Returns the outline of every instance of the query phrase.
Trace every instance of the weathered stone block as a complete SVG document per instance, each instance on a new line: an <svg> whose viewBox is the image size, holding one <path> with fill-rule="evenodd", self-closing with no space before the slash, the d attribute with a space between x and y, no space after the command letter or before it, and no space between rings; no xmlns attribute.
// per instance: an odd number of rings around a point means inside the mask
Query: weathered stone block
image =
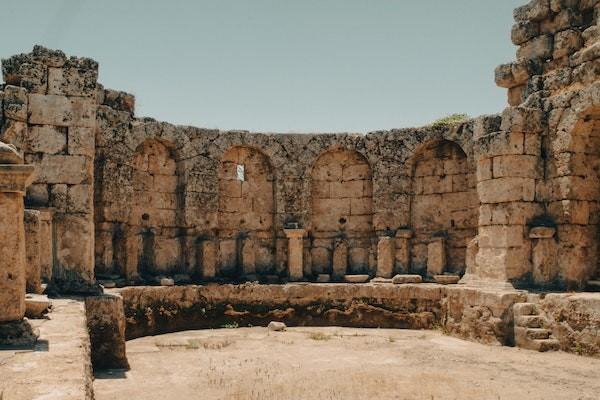
<svg viewBox="0 0 600 400"><path fill-rule="evenodd" d="M29 122L33 124L63 126L73 126L94 128L96 123L96 105L93 98L68 97L56 95L51 95L31 94L29 97Z"/></svg>
<svg viewBox="0 0 600 400"><path fill-rule="evenodd" d="M477 190L481 203L500 203L516 201L533 201L535 197L535 179L525 178L508 177L504 178L500 178L479 182L477 185Z"/></svg>
<svg viewBox="0 0 600 400"><path fill-rule="evenodd" d="M552 57L553 47L553 43L554 39L552 35L545 34L534 38L527 42L523 43L517 52L517 60L525 60L529 59L538 60L536 59L544 60L548 59Z"/></svg>
<svg viewBox="0 0 600 400"><path fill-rule="evenodd" d="M27 122L28 102L28 97L27 92L24 88L8 85L4 87L4 97L3 102L4 118Z"/></svg>
<svg viewBox="0 0 600 400"><path fill-rule="evenodd" d="M568 30L559 32L555 35L554 48L553 58L557 59L562 57L569 56L579 50L583 45L583 39L580 32L573 29Z"/></svg>
<svg viewBox="0 0 600 400"><path fill-rule="evenodd" d="M538 133L543 131L545 127L544 114L542 110L524 107L507 107L502 115L502 119L501 130L508 131L526 133Z"/></svg>
<svg viewBox="0 0 600 400"><path fill-rule="evenodd" d="M83 184L81 185L69 185L67 189L67 211L71 213L93 213L93 198L92 185Z"/></svg>
<svg viewBox="0 0 600 400"><path fill-rule="evenodd" d="M85 304L88 330L90 334L90 338L92 353L92 366L96 369L128 369L129 365L126 355L125 328L126 326L123 305L123 298L119 295L103 295L86 297Z"/></svg>
<svg viewBox="0 0 600 400"><path fill-rule="evenodd" d="M493 225L489 226L479 226L478 242L479 248L496 248L517 247L523 245L525 227L522 225Z"/></svg>
<svg viewBox="0 0 600 400"><path fill-rule="evenodd" d="M68 153L72 155L84 155L93 158L95 155L95 137L93 128L77 127L68 127Z"/></svg>
<svg viewBox="0 0 600 400"><path fill-rule="evenodd" d="M48 68L48 94L53 95L81 96L86 97L96 96L96 84L98 76L97 69L58 68L57 68Z"/></svg>
<svg viewBox="0 0 600 400"><path fill-rule="evenodd" d="M511 177L534 178L541 178L541 165L540 160L537 156L523 155L507 155L505 156L498 156L493 158L493 178Z"/></svg>
<svg viewBox="0 0 600 400"><path fill-rule="evenodd" d="M27 135L26 146L28 152L38 153L57 154L63 153L66 149L67 144L66 129L47 125L30 125Z"/></svg>
<svg viewBox="0 0 600 400"><path fill-rule="evenodd" d="M531 21L519 21L512 27L511 36L512 43L518 46L536 37L539 33L539 23Z"/></svg>
<svg viewBox="0 0 600 400"><path fill-rule="evenodd" d="M49 201L49 197L48 186L45 184L34 184L27 187L26 200L26 205L30 206L43 207L48 206Z"/></svg>
<svg viewBox="0 0 600 400"><path fill-rule="evenodd" d="M92 163L87 157L83 156L51 155L46 154L42 158L40 163L36 168L36 182L41 183L56 184L60 183L65 184L78 184L91 182L92 172Z"/></svg>

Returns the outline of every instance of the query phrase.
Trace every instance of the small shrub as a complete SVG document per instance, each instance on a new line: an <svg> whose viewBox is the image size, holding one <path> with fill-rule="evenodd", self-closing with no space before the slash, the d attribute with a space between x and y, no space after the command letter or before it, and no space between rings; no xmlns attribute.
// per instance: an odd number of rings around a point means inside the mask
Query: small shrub
<svg viewBox="0 0 600 400"><path fill-rule="evenodd" d="M230 329L235 329L239 328L239 324L235 321L234 322L225 324L221 326L221 328Z"/></svg>
<svg viewBox="0 0 600 400"><path fill-rule="evenodd" d="M452 114L438 119L434 121L431 125L431 126L435 128L442 127L447 127L455 124L460 123L468 119L470 117L466 114L459 113L455 114Z"/></svg>

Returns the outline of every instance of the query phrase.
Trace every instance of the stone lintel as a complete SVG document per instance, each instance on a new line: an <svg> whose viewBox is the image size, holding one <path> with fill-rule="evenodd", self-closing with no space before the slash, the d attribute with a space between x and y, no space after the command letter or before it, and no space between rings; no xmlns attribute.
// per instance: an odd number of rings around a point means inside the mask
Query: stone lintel
<svg viewBox="0 0 600 400"><path fill-rule="evenodd" d="M305 237L307 233L305 229L284 229L285 236L289 239L296 238L300 239Z"/></svg>
<svg viewBox="0 0 600 400"><path fill-rule="evenodd" d="M409 239L413 237L413 231L410 229L401 229L397 230L395 237L399 239Z"/></svg>
<svg viewBox="0 0 600 400"><path fill-rule="evenodd" d="M556 228L552 227L532 227L530 230L529 234L529 238L532 239L546 239L553 238L556 232Z"/></svg>

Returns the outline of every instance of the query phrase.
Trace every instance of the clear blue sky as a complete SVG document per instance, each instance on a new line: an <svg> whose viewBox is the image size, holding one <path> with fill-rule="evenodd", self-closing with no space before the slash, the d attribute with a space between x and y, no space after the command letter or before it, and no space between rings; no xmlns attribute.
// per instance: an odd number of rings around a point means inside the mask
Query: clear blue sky
<svg viewBox="0 0 600 400"><path fill-rule="evenodd" d="M510 40L512 10L525 0L226 0L6 0L0 8L0 57L31 51L33 43L61 49L71 55L88 56L100 62L100 81L107 87L128 91L136 95L138 116L149 116L170 122L211 128L287 132L367 131L423 125L441 116L458 112L474 115L499 112L506 106L506 91L494 86L493 71L498 64L513 60L515 49Z"/></svg>

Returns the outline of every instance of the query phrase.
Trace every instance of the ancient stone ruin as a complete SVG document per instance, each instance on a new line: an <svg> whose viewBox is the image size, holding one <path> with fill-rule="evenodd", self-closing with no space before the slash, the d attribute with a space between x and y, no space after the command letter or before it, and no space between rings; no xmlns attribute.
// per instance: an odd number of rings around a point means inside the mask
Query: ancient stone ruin
<svg viewBox="0 0 600 400"><path fill-rule="evenodd" d="M600 355L600 295L591 291L600 291L600 30L598 0L535 0L515 10L511 41L518 46L516 59L495 69L496 84L508 91L508 107L499 114L483 116L457 123L359 134L279 134L216 130L174 125L135 115L135 98L131 94L104 88L98 81L98 63L88 58L68 57L61 51L35 46L32 52L3 59L0 92L0 179L0 239L0 344L27 344L39 339L51 340L60 327L86 320L83 302L62 296L84 295L89 332L79 332L73 346L88 351L91 339L92 357L79 354L87 396L91 395L90 359L97 366L126 366L125 339L153 334L218 326L235 315L239 323L264 324L279 319L292 326L305 324L428 329L441 324L451 335L487 343ZM38 296L44 289L54 297L55 328L32 329L35 319L24 320L26 309L49 306ZM22 382L18 375L10 375L9 382Z"/></svg>

